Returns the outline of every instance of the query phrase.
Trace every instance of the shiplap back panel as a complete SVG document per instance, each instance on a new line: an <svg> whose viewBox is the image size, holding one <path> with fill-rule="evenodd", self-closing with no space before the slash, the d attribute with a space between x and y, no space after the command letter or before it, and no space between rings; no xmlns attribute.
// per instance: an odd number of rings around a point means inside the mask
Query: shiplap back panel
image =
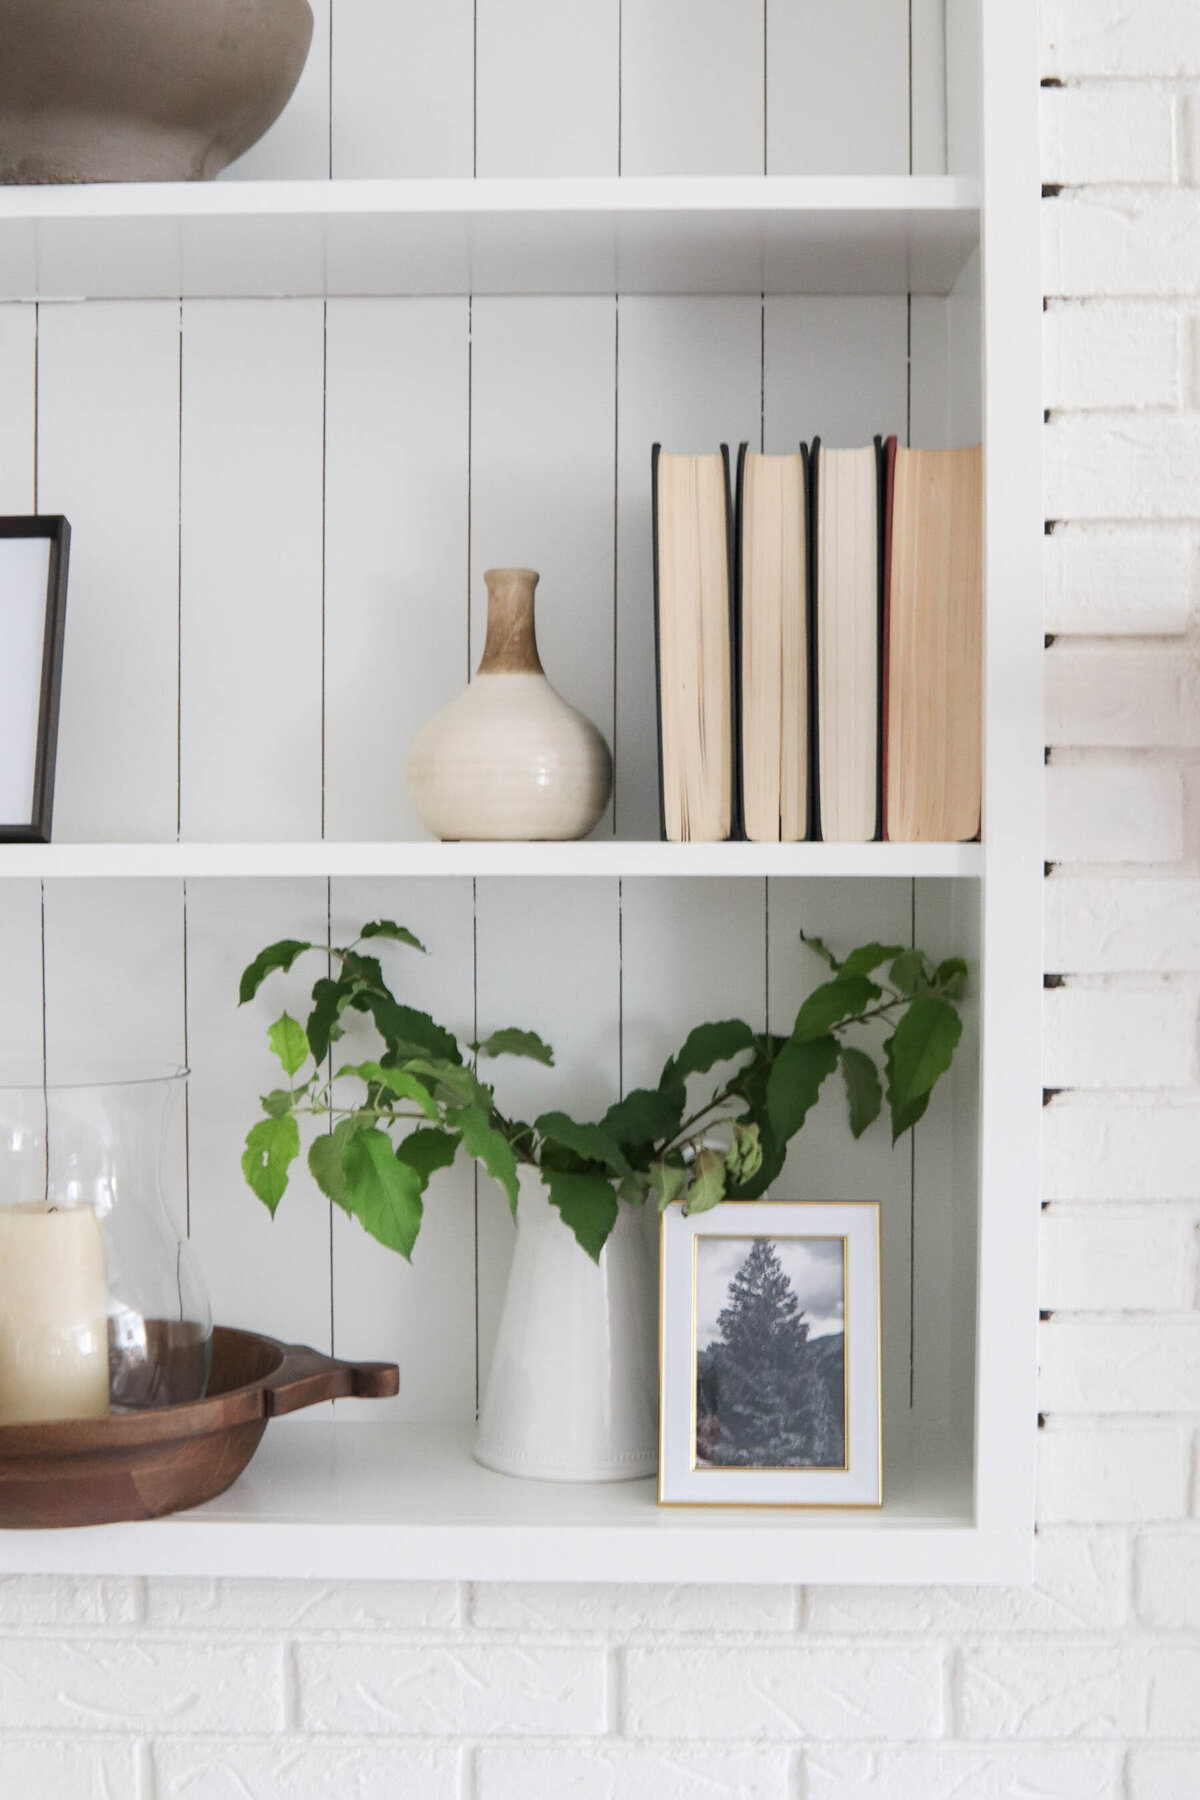
<svg viewBox="0 0 1200 1800"><path fill-rule="evenodd" d="M909 83L897 79L898 71L908 72L910 48L910 14L908 6L885 0L777 0L768 6L768 170L773 174L906 174L910 171Z"/></svg>
<svg viewBox="0 0 1200 1800"><path fill-rule="evenodd" d="M544 1111L563 1108L581 1118L597 1118L619 1094L621 937L617 882L610 880L560 880L531 883L496 878L475 883L476 1020L481 1038L510 1025L534 1030L556 1050L555 1071L526 1059L502 1058L485 1064L488 1079L494 1082L498 1104L509 1116L531 1120ZM479 1175L478 1240L479 1367L481 1389L486 1380L513 1244L513 1227L506 1200L497 1184Z"/></svg>
<svg viewBox="0 0 1200 1800"><path fill-rule="evenodd" d="M659 832L653 605L650 455L654 441L680 454L709 451L726 441L734 458L741 438L757 443L762 410L762 310L759 298L623 297L619 303L617 459L618 502L617 537L615 813L618 838L656 838Z"/></svg>
<svg viewBox="0 0 1200 1800"><path fill-rule="evenodd" d="M333 0L308 0L315 20L312 43L303 74L284 112L262 139L224 173L226 179L245 180L288 178L321 178L330 174L330 83ZM357 8L361 0L351 0L337 9L343 13Z"/></svg>
<svg viewBox="0 0 1200 1800"><path fill-rule="evenodd" d="M426 1194L420 1235L411 1265L380 1248L357 1224L335 1211L333 1221L333 1346L339 1356L397 1360L402 1370L401 1391L393 1401L338 1403L339 1414L381 1418L385 1412L412 1422L471 1417L476 1395L476 1316L475 1179L473 1166L460 1157L451 1168L436 1173ZM367 920L390 917L415 932L428 954L383 942L374 945L401 1001L433 1014L467 1043L474 1037L475 986L473 884L469 879L401 881L341 880L331 883L331 941L347 945ZM351 1059L364 1036L349 1036L335 1053L340 1063Z"/></svg>
<svg viewBox="0 0 1200 1800"><path fill-rule="evenodd" d="M353 4L337 6L331 70L331 98L336 127L332 144L332 173L335 178L432 177L470 176L473 172L474 136L474 0L364 0L353 0Z"/></svg>
<svg viewBox="0 0 1200 1800"><path fill-rule="evenodd" d="M321 836L323 527L324 303L317 300L191 302L184 308L181 516L180 830L185 839L315 838Z"/></svg>
<svg viewBox="0 0 1200 1800"><path fill-rule="evenodd" d="M486 566L522 562L540 569L538 633L549 677L614 743L616 797L598 832L657 836L649 447L791 450L801 436L854 445L878 430L943 443L978 414L978 332L972 286L950 300L698 298L255 300L41 307L0 306L0 505L26 511L37 500L75 523L57 836L173 838L234 838L400 838L417 833L403 771L414 726L459 690L483 648ZM412 1269L330 1210L301 1164L275 1223L243 1186L238 1158L260 1094L277 1082L263 1032L287 1002L302 1015L303 979L275 982L239 1013L237 974L262 943L392 915L429 942L429 960L388 953L405 995L469 1037L512 1022L536 1028L557 1047L557 1071L511 1062L493 1068L504 1105L526 1115L560 1103L595 1118L621 1089L651 1080L692 1023L734 1013L783 1030L818 972L797 942L801 925L837 943L912 933L910 882L312 881L46 887L45 1006L50 1053L189 1057L188 1208L219 1318L360 1356L396 1356L405 1374L391 1413L410 1420L470 1416L487 1367L514 1234L501 1194L464 1162L434 1179ZM318 1L313 55L286 115L228 178L415 175L894 172L943 168L946 133L942 0L861 0L835 10L798 0L611 0L580 12L542 0ZM878 1197L884 1204L888 1418L908 1408L911 1347L934 1406L960 1409L946 1347L969 1346L965 1317L914 1335L908 1272L915 1241L945 1218L963 1102L924 1128L933 1210L915 1214L909 1150L892 1151L883 1124L852 1151L835 1079L789 1161L781 1192ZM0 969L11 1043L41 1055L43 926L38 883L0 888ZM970 1256L969 1218L946 1254Z"/></svg>
<svg viewBox="0 0 1200 1800"><path fill-rule="evenodd" d="M472 303L471 500L471 660L477 664L486 632L486 568L520 565L540 572L536 601L538 643L545 668L566 699L590 717L611 744L613 732L613 583L616 306L611 298L566 299L485 297ZM598 835L611 835L611 812L597 826Z"/></svg>
<svg viewBox="0 0 1200 1800"><path fill-rule="evenodd" d="M629 175L702 174L763 174L765 138L764 6L761 0L623 0L621 79L621 173Z"/></svg>
<svg viewBox="0 0 1200 1800"><path fill-rule="evenodd" d="M468 674L469 306L466 298L332 301L328 303L327 421L325 458L324 819L326 836L354 841L424 836L408 794L404 765L413 731L460 692Z"/></svg>
<svg viewBox="0 0 1200 1800"><path fill-rule="evenodd" d="M911 1298L910 1264L913 1218L913 1190L909 1144L893 1149L887 1124L881 1120L855 1144L848 1128L844 1084L840 1071L827 1079L815 1109L791 1147L784 1172L772 1191L779 1198L807 1200L872 1200L881 1203L885 1425L890 1431L907 1413L909 1398ZM849 884L821 880L800 882L770 881L770 959L769 982L771 1030L788 1033L801 1002L822 977L821 960L801 942L801 933L822 938L836 953L867 941L906 945L912 941L912 883L888 880Z"/></svg>
<svg viewBox="0 0 1200 1800"><path fill-rule="evenodd" d="M24 513L32 510L34 504L36 389L36 354L37 308L31 305L0 304L0 513Z"/></svg>
<svg viewBox="0 0 1200 1800"><path fill-rule="evenodd" d="M330 1210L302 1161L293 1166L289 1188L273 1221L242 1181L240 1159L247 1129L260 1115L258 1096L283 1083L282 1073L267 1049L265 1030L292 999L291 1013L305 1015L296 997L320 970L310 961L289 981L276 975L265 983L256 998L239 1011L237 997L240 972L262 946L285 936L324 942L329 903L325 880L298 881L193 881L187 886L187 1050L192 1073L189 1096L189 1204L192 1240L208 1277L216 1320L329 1349L332 1340Z"/></svg>
<svg viewBox="0 0 1200 1800"><path fill-rule="evenodd" d="M53 826L60 839L170 840L176 832L178 710L179 305L173 301L40 305L37 444L39 511L65 513L73 526Z"/></svg>
<svg viewBox="0 0 1200 1800"><path fill-rule="evenodd" d="M560 0L476 0L476 171L479 176L612 175L617 173L619 86L619 0L590 0L587 6L564 6Z"/></svg>
<svg viewBox="0 0 1200 1800"><path fill-rule="evenodd" d="M827 447L852 448L870 444L876 434L906 436L908 396L907 301L903 296L876 297L769 297L765 303L764 388L765 449L771 453L793 453L800 439L820 436Z"/></svg>
<svg viewBox="0 0 1200 1800"><path fill-rule="evenodd" d="M225 180L324 176L592 174L937 173L946 169L946 0L707 0L603 0L582 9L540 0L451 0L432 8L407 0L331 0L312 0L316 24L309 60L295 95L272 130L225 174ZM969 108L951 124L951 167L962 173L976 165L966 144L974 113ZM971 40L963 15L971 0L949 0L952 74Z"/></svg>
<svg viewBox="0 0 1200 1800"><path fill-rule="evenodd" d="M0 1003L3 1007L4 1028L0 1051L0 1065L7 1078L27 1083L40 1077L45 1049L42 953L42 895L40 882L23 880L0 882Z"/></svg>

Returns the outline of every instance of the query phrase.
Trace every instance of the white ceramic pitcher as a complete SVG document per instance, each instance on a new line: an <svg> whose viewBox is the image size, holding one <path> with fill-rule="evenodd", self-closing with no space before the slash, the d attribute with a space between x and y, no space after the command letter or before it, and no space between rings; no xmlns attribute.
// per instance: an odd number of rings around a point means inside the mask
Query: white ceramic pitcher
<svg viewBox="0 0 1200 1800"><path fill-rule="evenodd" d="M582 1250L552 1204L537 1170L525 1164L519 1169L520 1191L515 1250L474 1448L477 1461L504 1474L534 1479L584 1482L629 1479L653 1474L657 1463L657 1304L646 1225L641 1211L622 1204L616 1225L597 1264Z"/></svg>

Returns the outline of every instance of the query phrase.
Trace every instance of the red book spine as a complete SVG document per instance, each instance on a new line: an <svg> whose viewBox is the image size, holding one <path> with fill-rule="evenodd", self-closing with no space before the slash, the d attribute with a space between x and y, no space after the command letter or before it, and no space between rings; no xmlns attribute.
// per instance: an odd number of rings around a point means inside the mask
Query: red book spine
<svg viewBox="0 0 1200 1800"><path fill-rule="evenodd" d="M881 760L881 840L888 840L888 800L887 775L889 756L889 662L894 484L896 458L898 443L897 436L891 435L885 443L885 467L883 589L881 661L881 711L880 726Z"/></svg>

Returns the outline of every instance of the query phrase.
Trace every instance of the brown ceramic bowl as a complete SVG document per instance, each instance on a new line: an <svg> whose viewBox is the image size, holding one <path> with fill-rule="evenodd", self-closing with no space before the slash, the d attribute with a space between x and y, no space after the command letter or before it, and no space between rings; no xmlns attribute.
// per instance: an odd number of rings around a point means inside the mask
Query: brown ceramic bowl
<svg viewBox="0 0 1200 1800"><path fill-rule="evenodd" d="M149 1519L199 1504L225 1491L243 1471L262 1440L269 1418L336 1397L385 1397L399 1391L396 1365L342 1362L303 1346L290 1346L257 1334L218 1327L213 1332L211 1372L206 1399L102 1419L0 1426L0 1528L66 1527Z"/></svg>
<svg viewBox="0 0 1200 1800"><path fill-rule="evenodd" d="M252 145L278 117L299 80L312 38L313 20L307 0L0 0L0 184L28 184L209 179Z"/></svg>

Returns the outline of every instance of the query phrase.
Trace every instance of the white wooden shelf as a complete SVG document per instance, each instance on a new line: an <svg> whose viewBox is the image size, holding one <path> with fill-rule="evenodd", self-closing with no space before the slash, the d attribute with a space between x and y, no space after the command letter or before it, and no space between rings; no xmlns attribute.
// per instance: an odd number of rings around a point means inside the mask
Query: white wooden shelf
<svg viewBox="0 0 1200 1800"><path fill-rule="evenodd" d="M1019 1529L981 1529L972 1524L970 1457L964 1453L950 1469L924 1458L893 1455L885 1469L885 1503L881 1510L810 1511L657 1507L653 1481L587 1485L519 1481L484 1470L471 1460L468 1426L273 1423L248 1471L227 1494L189 1513L150 1523L42 1532L0 1532L0 1573L185 1574L503 1580L579 1580L763 1582L1017 1582L1029 1579L1031 1537Z"/></svg>
<svg viewBox="0 0 1200 1800"><path fill-rule="evenodd" d="M689 844L611 840L572 842L439 842L173 843L10 845L0 847L0 878L187 878L373 876L747 877L786 876L881 878L980 876L985 865L980 843L923 844L755 843Z"/></svg>
<svg viewBox="0 0 1200 1800"><path fill-rule="evenodd" d="M0 299L23 298L612 293L639 294L948 294L979 241L979 184L967 178L826 176L292 181L0 189Z"/></svg>

